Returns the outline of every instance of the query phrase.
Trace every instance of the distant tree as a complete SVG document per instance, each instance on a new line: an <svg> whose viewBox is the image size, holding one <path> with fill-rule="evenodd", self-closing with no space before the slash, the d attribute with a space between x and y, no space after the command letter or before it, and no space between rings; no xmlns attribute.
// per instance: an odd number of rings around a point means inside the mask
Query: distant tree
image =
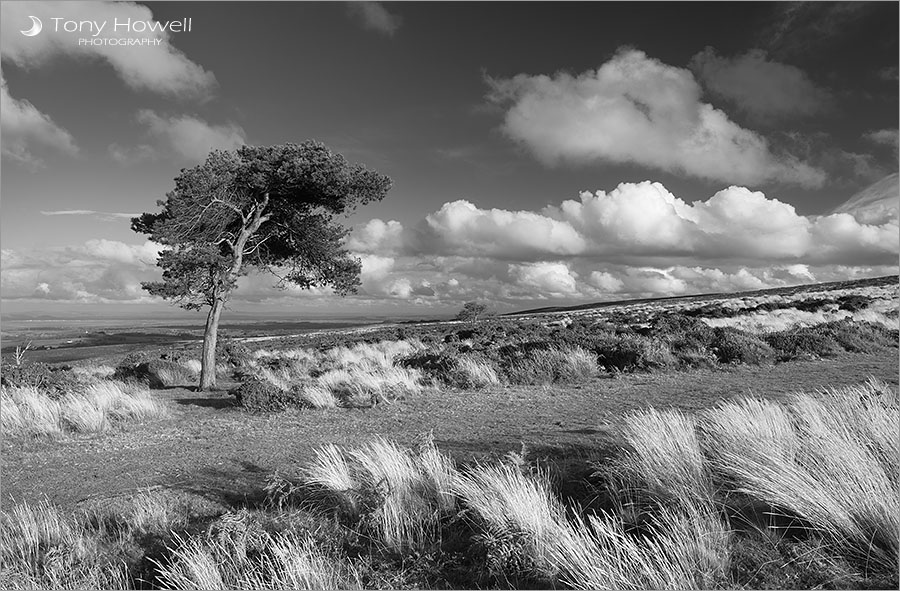
<svg viewBox="0 0 900 591"><path fill-rule="evenodd" d="M456 317L457 320L475 322L487 312L487 307L485 304L473 301L471 301L466 303Z"/></svg>
<svg viewBox="0 0 900 591"><path fill-rule="evenodd" d="M164 246L157 263L163 270L162 281L142 283L144 289L192 311L209 307L204 336L200 389L215 388L215 350L220 315L239 278L252 270L269 272L277 278L278 288L290 284L304 288L332 286L340 296L357 291L361 263L344 248L343 239L349 231L333 219L337 215L352 212L357 206L382 199L391 187L391 178L351 163L316 141L265 147L245 146L235 151L212 151L203 164L182 171L174 180L175 186L159 204L161 213L145 213L131 220L133 230Z"/></svg>

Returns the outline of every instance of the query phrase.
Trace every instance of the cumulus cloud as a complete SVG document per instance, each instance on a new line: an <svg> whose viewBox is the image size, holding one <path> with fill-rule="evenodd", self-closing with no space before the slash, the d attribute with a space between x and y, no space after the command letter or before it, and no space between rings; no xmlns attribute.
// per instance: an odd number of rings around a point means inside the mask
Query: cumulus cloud
<svg viewBox="0 0 900 591"><path fill-rule="evenodd" d="M743 187L730 186L701 201L678 198L659 183L622 183L613 190L589 192L539 211L484 209L465 201L450 202L408 229L396 221L372 220L356 227L346 243L362 262L360 293L336 303L331 289L274 289L268 276L241 277L232 302L302 302L306 305L370 306L382 302L402 302L410 308L452 306L468 300L484 300L507 309L532 305L560 305L609 299L736 291L896 273L900 241L897 211L880 208L877 221L856 211L891 195L897 200L895 174L847 202L857 217L845 210L818 216L802 216L789 204ZM158 278L158 244L134 244L96 238L76 247L2 252L2 297L80 302L153 301L140 288L140 282ZM93 210L67 210L59 215L94 215Z"/></svg>
<svg viewBox="0 0 900 591"><path fill-rule="evenodd" d="M357 2L349 2L347 6L348 13L365 28L385 35L391 37L395 34L402 24L402 19L397 15L390 13L380 2L370 1L361 1Z"/></svg>
<svg viewBox="0 0 900 591"><path fill-rule="evenodd" d="M700 80L709 92L730 102L757 120L770 121L799 116L811 116L830 110L833 106L833 97L829 91L816 85L805 72L794 66L769 60L765 51L753 49L744 54L729 58L718 56L713 48L707 47L704 51L694 56L690 64Z"/></svg>
<svg viewBox="0 0 900 591"><path fill-rule="evenodd" d="M70 155L77 155L78 149L71 134L52 120L49 116L41 112L30 101L11 98L5 78L0 74L0 134L2 134L2 155L17 163L24 164L34 168L42 166L42 160L32 152L37 148L48 149Z"/></svg>
<svg viewBox="0 0 900 591"><path fill-rule="evenodd" d="M788 154L775 154L765 138L736 124L723 112L701 101L701 88L689 70L666 65L640 51L627 49L620 51L598 69L575 76L562 72L552 76L520 74L508 79L490 79L489 100L507 108L502 129L507 135L530 149L539 160L551 166L562 161L582 164L596 162L633 163L661 170L730 183L755 184L770 182L792 183L810 187L820 186L825 180L824 172Z"/></svg>
<svg viewBox="0 0 900 591"><path fill-rule="evenodd" d="M389 236L390 252L412 255L432 254L478 257L525 262L554 261L581 257L640 266L649 260L684 261L688 260L746 262L792 262L883 264L896 258L900 245L896 215L873 224L863 223L842 211L822 216L800 216L792 205L737 185L719 191L706 200L686 201L673 195L660 183L622 183L612 191L581 192L578 200L567 200L537 212L479 208L468 201L452 201L407 230L398 222L373 221L355 231L348 243L370 245L370 252L376 252L384 236Z"/></svg>
<svg viewBox="0 0 900 591"><path fill-rule="evenodd" d="M396 221L385 222L379 219L373 219L366 223L355 227L348 239L347 246L350 250L360 253L372 253L389 254L397 252L402 245L403 237L403 225Z"/></svg>
<svg viewBox="0 0 900 591"><path fill-rule="evenodd" d="M146 128L149 135L161 143L166 151L172 151L186 159L194 161L203 161L212 149L228 150L238 148L246 143L246 136L244 130L235 124L213 125L198 118L187 115L169 116L162 116L151 110L140 110L137 116L137 121Z"/></svg>
<svg viewBox="0 0 900 591"><path fill-rule="evenodd" d="M550 253L560 255L569 255L581 252L586 248L586 241L571 225L534 212L497 209L484 210L465 200L460 200L444 204L438 211L427 216L414 234L414 239L420 249L450 254L471 252L474 247L484 254L499 257L526 258L540 254Z"/></svg>
<svg viewBox="0 0 900 591"><path fill-rule="evenodd" d="M169 41L175 35L191 33L140 32L128 31L121 27L116 31L112 30L114 21L154 21L152 11L145 6L131 2L74 2L5 2L0 5L0 53L3 59L25 68L37 67L59 58L100 59L109 63L121 79L134 90L146 90L169 96L206 99L212 95L217 85L214 75L189 59ZM53 30L58 22L54 18L77 22L91 21L108 23L96 38L152 38L160 41L160 45L148 46L96 45L78 45L78 39L92 34ZM31 26L30 16L36 16L44 23L44 29L39 35L28 37L19 34L19 30Z"/></svg>
<svg viewBox="0 0 900 591"><path fill-rule="evenodd" d="M620 291L624 286L624 282L610 273L603 271L592 271L587 280L588 285L592 286L605 293L614 293Z"/></svg>
<svg viewBox="0 0 900 591"><path fill-rule="evenodd" d="M574 295L578 293L576 277L565 263L555 262L541 262L521 265L510 265L510 272L519 286L530 289L533 293L561 297Z"/></svg>

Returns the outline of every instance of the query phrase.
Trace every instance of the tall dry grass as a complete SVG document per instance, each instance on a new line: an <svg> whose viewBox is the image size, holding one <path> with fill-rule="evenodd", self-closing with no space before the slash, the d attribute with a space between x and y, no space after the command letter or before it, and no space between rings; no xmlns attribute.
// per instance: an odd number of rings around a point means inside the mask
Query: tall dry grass
<svg viewBox="0 0 900 591"><path fill-rule="evenodd" d="M103 539L87 530L73 515L63 513L45 502L34 505L21 504L13 506L11 510L0 512L0 589L127 589L127 574L122 564L114 564L106 560Z"/></svg>
<svg viewBox="0 0 900 591"><path fill-rule="evenodd" d="M532 351L522 359L512 363L507 372L510 382L521 384L548 384L557 382L574 383L585 381L597 376L599 371L595 356L581 347L554 347Z"/></svg>
<svg viewBox="0 0 900 591"><path fill-rule="evenodd" d="M727 581L731 535L716 513L699 504L684 510L663 509L655 519L647 535L642 538L626 533L620 521L614 517L594 515L578 516L558 530L556 541L548 547L551 564L558 572L558 579L570 589L704 589L719 587Z"/></svg>
<svg viewBox="0 0 900 591"><path fill-rule="evenodd" d="M419 392L424 389L422 382L423 376L419 370L389 365L361 362L350 366L348 369L333 369L322 374L315 379L316 385L330 392L341 405L350 406L369 406L380 401L389 401L402 396Z"/></svg>
<svg viewBox="0 0 900 591"><path fill-rule="evenodd" d="M449 382L458 387L476 389L499 385L501 381L495 366L489 359L468 355L462 355L455 360L449 375Z"/></svg>
<svg viewBox="0 0 900 591"><path fill-rule="evenodd" d="M84 386L83 390L67 394L57 400L35 388L0 388L0 404L2 408L0 419L4 433L10 436L39 435L56 435L68 432L87 433L104 431L116 422L139 421L164 417L168 415L167 406L153 398L149 390L141 386L112 381L103 381Z"/></svg>
<svg viewBox="0 0 900 591"><path fill-rule="evenodd" d="M396 363L400 358L425 348L420 342L400 340L358 344L351 347L338 347L322 352L306 349L295 349L282 351L258 350L252 354L251 369L256 376L284 392L293 392L303 404L313 408L328 408L336 406L363 407L421 391L424 387L422 372L402 367Z"/></svg>
<svg viewBox="0 0 900 591"><path fill-rule="evenodd" d="M361 447L345 452L332 444L319 449L313 462L301 472L301 480L313 499L323 500L357 519L364 515L377 540L383 547L395 550L423 548L438 536L440 517L456 507L452 486L457 474L451 460L439 452L431 441L425 441L415 450L404 449L385 439L377 439Z"/></svg>
<svg viewBox="0 0 900 591"><path fill-rule="evenodd" d="M633 482L661 501L675 501L688 504L707 503L711 501L713 492L704 457L696 432L694 417L677 410L659 411L653 408L626 416L624 435L627 450L620 466L621 476L628 482Z"/></svg>
<svg viewBox="0 0 900 591"><path fill-rule="evenodd" d="M896 573L900 548L900 487L898 483L900 437L897 430L900 414L896 391L884 384L870 382L860 387L828 390L814 395L800 394L784 404L752 399L724 404L703 414L700 424L704 452L725 488L771 508L772 512L796 519L805 527L826 538L838 552L854 560L869 572Z"/></svg>
<svg viewBox="0 0 900 591"><path fill-rule="evenodd" d="M324 589L362 589L357 573L349 563L326 552L310 538L301 534L286 532L272 535L266 534L259 544L259 552L251 555L243 548L225 539L184 538L176 537L176 543L167 560L158 562L158 577L165 588L186 590L232 589L236 590L283 589L313 590Z"/></svg>

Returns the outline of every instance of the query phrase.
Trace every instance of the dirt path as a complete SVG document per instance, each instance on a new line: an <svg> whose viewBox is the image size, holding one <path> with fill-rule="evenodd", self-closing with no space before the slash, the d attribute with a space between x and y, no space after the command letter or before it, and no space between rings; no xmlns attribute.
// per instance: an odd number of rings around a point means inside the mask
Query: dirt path
<svg viewBox="0 0 900 591"><path fill-rule="evenodd" d="M602 378L578 387L511 387L478 392L430 391L371 409L335 409L252 416L232 406L232 398L224 392L198 394L182 388L154 392L172 408L171 419L123 426L120 430L93 436L70 437L54 440L3 440L0 497L5 507L12 501L35 502L44 498L65 507L74 507L87 500L124 494L142 487L159 486L227 506L257 497L267 477L274 471L288 472L309 459L315 448L328 442L351 446L381 435L409 445L419 433L431 430L439 447L462 460L486 454L518 450L524 441L533 450L562 448L571 451L597 449L610 441L612 428L624 412L651 405L699 409L720 399L751 394L776 398L796 391L858 383L871 376L898 384L898 360L893 351L890 355L850 355L825 361L792 363L766 367L738 367L726 370L682 372L626 376L618 379Z"/></svg>

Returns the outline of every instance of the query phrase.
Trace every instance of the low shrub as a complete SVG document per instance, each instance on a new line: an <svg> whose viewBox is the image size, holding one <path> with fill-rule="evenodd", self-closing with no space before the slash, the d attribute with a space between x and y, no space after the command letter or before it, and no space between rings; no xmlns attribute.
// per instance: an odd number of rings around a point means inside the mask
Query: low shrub
<svg viewBox="0 0 900 591"><path fill-rule="evenodd" d="M0 374L0 384L12 388L34 388L40 390L52 399L57 399L77 389L82 383L70 367L54 367L42 362L25 362L20 365L8 364L3 364Z"/></svg>
<svg viewBox="0 0 900 591"><path fill-rule="evenodd" d="M730 328L724 327L714 328L714 337L711 349L721 363L734 363L761 364L773 361L776 356L775 350L765 341L754 335Z"/></svg>
<svg viewBox="0 0 900 591"><path fill-rule="evenodd" d="M446 351L440 351L436 352L422 352L411 355L399 360L398 365L403 368L415 370L419 371L436 381L451 383L450 375L456 363L455 357Z"/></svg>
<svg viewBox="0 0 900 591"><path fill-rule="evenodd" d="M867 353L876 352L888 347L898 347L898 333L880 324L859 321L841 320L817 325L814 329L819 333L831 337L844 349L851 352L858 352Z"/></svg>
<svg viewBox="0 0 900 591"><path fill-rule="evenodd" d="M629 334L613 335L607 338L606 345L598 351L598 361L600 365L611 371L630 371L655 369L669 367L676 364L676 360L668 344L660 339Z"/></svg>
<svg viewBox="0 0 900 591"><path fill-rule="evenodd" d="M833 336L821 331L816 327L800 327L802 328L790 329L771 333L765 336L765 341L778 351L778 360L783 361L808 358L830 357L842 353L844 349Z"/></svg>
<svg viewBox="0 0 900 591"><path fill-rule="evenodd" d="M860 311L868 308L872 301L870 297L858 294L850 294L839 297L837 300L840 309L846 310L852 312Z"/></svg>
<svg viewBox="0 0 900 591"><path fill-rule="evenodd" d="M235 397L239 405L250 412L265 412L282 411L301 402L297 393L283 390L264 380L252 378L241 383L239 387L231 392Z"/></svg>

